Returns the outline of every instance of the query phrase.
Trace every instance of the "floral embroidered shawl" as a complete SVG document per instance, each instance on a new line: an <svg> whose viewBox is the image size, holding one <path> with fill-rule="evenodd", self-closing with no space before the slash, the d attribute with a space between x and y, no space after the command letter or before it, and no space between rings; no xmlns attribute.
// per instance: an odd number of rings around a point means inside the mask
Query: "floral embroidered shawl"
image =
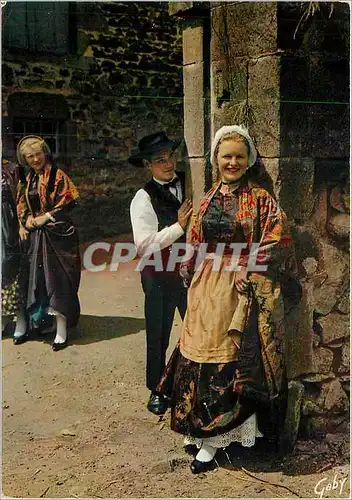
<svg viewBox="0 0 352 500"><path fill-rule="evenodd" d="M74 201L79 197L78 191L69 177L61 170L57 169L53 188L52 192L49 192L49 183L50 173L53 166L47 163L39 174L38 191L40 203L40 215L49 212L53 217ZM28 194L31 176L34 174L31 168L26 177L26 184L19 183L17 194L17 210L20 221L24 226L29 215L33 215L29 200Z"/></svg>
<svg viewBox="0 0 352 500"><path fill-rule="evenodd" d="M236 221L241 224L247 244L251 245L254 241L259 243L257 263L268 265L268 269L289 269L294 263L294 249L291 236L288 229L287 217L279 205L266 190L255 185L241 185L238 189L238 197L239 209L235 216ZM251 272L249 276L253 297L258 303L258 330L261 344L262 360L269 392L271 399L275 398L281 390L284 371L284 314L283 303L279 282L268 273ZM192 216L187 235L187 242L193 245L196 251L200 243L205 243L202 228L202 219L212 198L221 184L217 183L205 196L200 205L199 213ZM197 253L195 251L193 257L181 265L180 271L183 275L188 272L192 275ZM240 256L239 265L246 266L248 259L248 253Z"/></svg>

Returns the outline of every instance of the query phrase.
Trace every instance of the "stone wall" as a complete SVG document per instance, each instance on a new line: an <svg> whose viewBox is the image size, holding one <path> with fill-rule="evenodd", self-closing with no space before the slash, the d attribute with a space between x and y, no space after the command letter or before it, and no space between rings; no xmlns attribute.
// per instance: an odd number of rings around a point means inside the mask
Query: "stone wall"
<svg viewBox="0 0 352 500"><path fill-rule="evenodd" d="M349 61L349 9L346 4L320 5L315 15L305 17L310 2L212 2L200 12L198 2L182 2L172 5L173 12L183 19L184 72L193 78L184 78L185 94L190 107L185 118L185 135L192 152L206 158L210 147L210 138L220 126L241 122L248 126L261 157L259 171L269 190L276 196L288 215L296 246L303 297L300 305L287 317L286 352L290 392L290 420L287 429L288 439L293 443L299 430L302 435L314 437L343 428L348 420L349 370L349 173ZM197 176L203 176L203 183L196 182L192 185L198 200L206 187L207 163L203 161L203 171L197 170ZM207 112L207 97L210 97L210 123L203 119ZM199 67L209 65L209 83L205 79L206 70ZM211 31L207 36L205 28L210 20ZM208 62L203 55L209 52ZM218 176L214 170L213 181Z"/></svg>
<svg viewBox="0 0 352 500"><path fill-rule="evenodd" d="M3 155L14 160L13 116L58 120L63 122L60 132L60 154L57 160L59 165L68 171L78 184L82 199L81 206L77 210L77 217L82 226L83 240L100 235L113 236L130 231L128 212L129 201L138 187L145 181L145 172L128 166L126 160L142 136L164 129L172 137L183 136L182 36L174 18L169 16L167 2L72 2L76 10L77 44L76 53L62 56L39 53L22 53L3 46L2 74L3 78L2 106L3 118ZM4 7L3 24L11 13L11 1Z"/></svg>
<svg viewBox="0 0 352 500"><path fill-rule="evenodd" d="M63 95L69 108L69 134L75 133L66 156L73 158L107 158L116 161L124 161L141 136L164 127L177 136L182 130L182 41L174 20L169 17L166 4L162 2L77 2L78 55L63 57L33 54L19 55L5 49L3 55L3 113L6 117L11 111L7 105L9 96L18 92L32 92L34 101L38 92ZM7 123L4 136L11 134L11 124Z"/></svg>
<svg viewBox="0 0 352 500"><path fill-rule="evenodd" d="M280 158L276 181L279 187L279 198L292 223L304 296L297 314L300 318L297 330L293 331L290 339L291 369L290 376L303 384L301 432L307 436L317 436L342 429L349 407L350 338L349 321L349 134L349 9L346 4L321 4L319 11L296 29L305 9L295 4L278 3L278 45L282 50L280 72Z"/></svg>

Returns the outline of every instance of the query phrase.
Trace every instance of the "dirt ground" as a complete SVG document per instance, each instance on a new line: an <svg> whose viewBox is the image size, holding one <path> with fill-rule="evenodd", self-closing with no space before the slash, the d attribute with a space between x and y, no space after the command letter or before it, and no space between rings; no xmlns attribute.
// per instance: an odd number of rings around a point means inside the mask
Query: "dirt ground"
<svg viewBox="0 0 352 500"><path fill-rule="evenodd" d="M70 346L61 352L53 353L49 344L53 336L34 340L15 347L9 335L2 340L3 368L3 416L2 495L13 497L62 498L66 497L131 498L157 497L162 498L192 497L265 498L346 498L350 497L349 484L348 436L339 436L331 442L299 442L294 453L280 460L266 453L264 445L248 450L235 446L219 457L219 468L209 473L193 476L189 468L190 458L182 452L182 437L170 431L168 414L162 420L145 410L148 393L144 383L145 361L145 325L143 317L143 296L138 275L133 263L120 266L116 272L83 272L80 293L82 312L79 327L70 337ZM178 316L175 321L170 349L176 342L181 322Z"/></svg>

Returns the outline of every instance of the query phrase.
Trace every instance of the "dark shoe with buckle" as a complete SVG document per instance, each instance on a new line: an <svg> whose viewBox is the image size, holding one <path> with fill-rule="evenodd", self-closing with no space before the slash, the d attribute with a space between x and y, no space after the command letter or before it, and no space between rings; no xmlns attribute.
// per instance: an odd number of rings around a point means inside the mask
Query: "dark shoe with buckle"
<svg viewBox="0 0 352 500"><path fill-rule="evenodd" d="M53 342L51 346L53 351L57 352L58 351L62 350L68 346L68 341L66 338L66 341L61 343Z"/></svg>
<svg viewBox="0 0 352 500"><path fill-rule="evenodd" d="M22 344L28 340L28 335L27 333L19 336L15 336L13 337L13 341L14 345L18 345Z"/></svg>
<svg viewBox="0 0 352 500"><path fill-rule="evenodd" d="M151 393L147 406L148 410L156 415L163 415L167 410L168 406L167 401L163 395L155 393Z"/></svg>
<svg viewBox="0 0 352 500"><path fill-rule="evenodd" d="M196 445L192 444L188 444L183 446L184 451L189 455L195 457L197 454L199 450Z"/></svg>
<svg viewBox="0 0 352 500"><path fill-rule="evenodd" d="M213 459L210 461L206 462L202 462L196 459L191 463L190 468L193 474L197 474L209 471L215 469L217 466L215 460Z"/></svg>

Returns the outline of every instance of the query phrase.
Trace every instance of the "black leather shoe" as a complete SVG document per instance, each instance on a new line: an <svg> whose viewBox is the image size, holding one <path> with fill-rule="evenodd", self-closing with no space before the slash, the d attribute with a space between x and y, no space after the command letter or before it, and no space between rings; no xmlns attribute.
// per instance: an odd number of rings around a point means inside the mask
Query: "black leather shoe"
<svg viewBox="0 0 352 500"><path fill-rule="evenodd" d="M168 407L167 402L163 395L160 395L155 393L151 393L147 406L147 409L151 412L157 415L162 415L166 412Z"/></svg>
<svg viewBox="0 0 352 500"><path fill-rule="evenodd" d="M189 455L195 457L199 451L196 445L192 444L188 444L183 446L184 451Z"/></svg>
<svg viewBox="0 0 352 500"><path fill-rule="evenodd" d="M13 341L14 345L18 345L22 344L28 340L28 334L22 334L24 335L13 337Z"/></svg>
<svg viewBox="0 0 352 500"><path fill-rule="evenodd" d="M66 341L62 343L59 343L53 342L51 346L53 351L59 351L67 347L68 343L67 338Z"/></svg>
<svg viewBox="0 0 352 500"><path fill-rule="evenodd" d="M206 462L202 462L196 459L191 463L190 468L193 474L197 474L205 472L212 470L216 468L216 464L214 458L210 461Z"/></svg>

